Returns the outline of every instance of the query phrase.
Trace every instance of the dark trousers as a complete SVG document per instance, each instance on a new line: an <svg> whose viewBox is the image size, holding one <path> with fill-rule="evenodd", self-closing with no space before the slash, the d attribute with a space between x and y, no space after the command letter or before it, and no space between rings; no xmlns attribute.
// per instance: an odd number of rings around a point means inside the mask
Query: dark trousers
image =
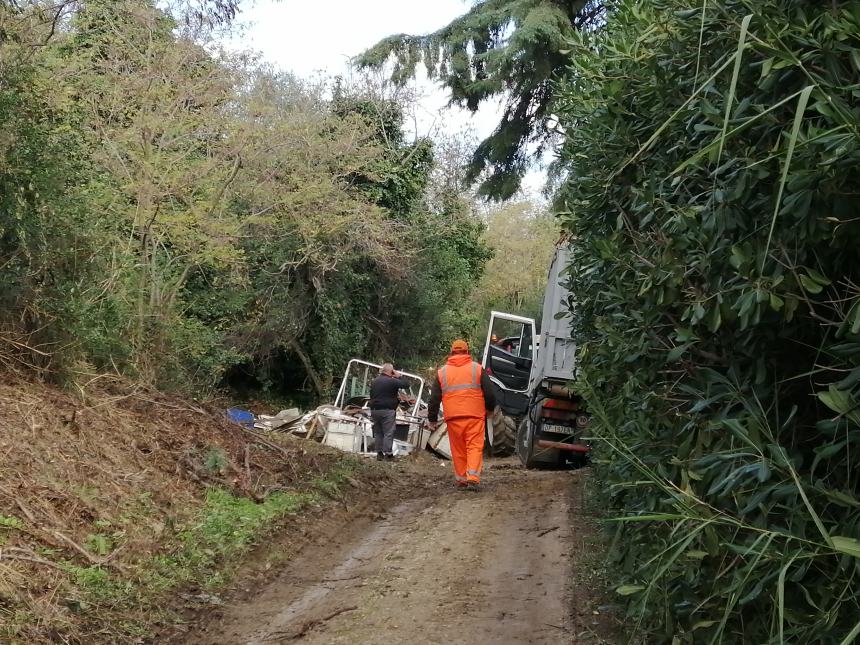
<svg viewBox="0 0 860 645"><path fill-rule="evenodd" d="M371 416L375 448L378 453L392 454L393 450L393 444L396 422L396 410L371 410Z"/></svg>

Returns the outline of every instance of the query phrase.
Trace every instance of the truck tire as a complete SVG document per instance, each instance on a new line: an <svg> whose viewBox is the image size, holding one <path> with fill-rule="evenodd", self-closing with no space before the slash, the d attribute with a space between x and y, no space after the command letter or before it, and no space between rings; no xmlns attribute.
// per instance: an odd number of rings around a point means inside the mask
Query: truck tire
<svg viewBox="0 0 860 645"><path fill-rule="evenodd" d="M529 421L527 415L521 421L517 430L516 445L516 452L521 462L526 469L532 469L536 467L536 463L533 458L534 450L533 442L535 437L529 435Z"/></svg>
<svg viewBox="0 0 860 645"><path fill-rule="evenodd" d="M516 437L517 433L515 419L502 413L497 413L493 419L493 438L492 455L495 457L507 457L514 454L516 445Z"/></svg>

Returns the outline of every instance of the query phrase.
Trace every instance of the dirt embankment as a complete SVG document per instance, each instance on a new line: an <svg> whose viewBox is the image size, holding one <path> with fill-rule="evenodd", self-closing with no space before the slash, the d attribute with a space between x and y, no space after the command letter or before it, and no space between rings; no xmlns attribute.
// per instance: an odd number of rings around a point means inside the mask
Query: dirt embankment
<svg viewBox="0 0 860 645"><path fill-rule="evenodd" d="M0 387L0 642L25 643L62 642L85 643L139 642L150 634L153 625L174 620L172 612L183 591L205 588L206 593L217 591L232 566L259 535L300 510L320 506L350 480L376 477L373 472L357 471L341 455L315 445L273 437L256 437L225 421L223 412L102 378L82 395L72 395L43 384L7 377Z"/></svg>
<svg viewBox="0 0 860 645"><path fill-rule="evenodd" d="M335 644L447 643L589 643L612 642L613 622L601 605L603 594L599 576L577 570L596 567L594 523L583 510L584 472L526 472L510 462L490 463L483 492L452 491L448 482L398 501L383 493L376 498L381 506L359 501L356 512L329 516L306 546L280 569L266 565L262 555L257 570L247 576L227 605L202 614L201 627L173 634L170 642L200 645L286 643ZM280 547L274 544L268 553L277 553Z"/></svg>

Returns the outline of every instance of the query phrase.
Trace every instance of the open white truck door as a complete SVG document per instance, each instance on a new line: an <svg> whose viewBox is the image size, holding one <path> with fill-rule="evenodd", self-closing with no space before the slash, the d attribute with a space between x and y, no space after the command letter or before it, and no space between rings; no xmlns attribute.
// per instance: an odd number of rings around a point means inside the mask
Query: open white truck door
<svg viewBox="0 0 860 645"><path fill-rule="evenodd" d="M493 456L507 456L513 454L515 446L517 419L526 411L531 373L537 352L537 342L536 327L534 319L507 313L492 311L481 363L491 380L499 408L487 424L487 437Z"/></svg>
<svg viewBox="0 0 860 645"><path fill-rule="evenodd" d="M532 365L536 355L536 328L534 319L507 313L492 311L482 358L482 366L503 390L514 392L527 392Z"/></svg>

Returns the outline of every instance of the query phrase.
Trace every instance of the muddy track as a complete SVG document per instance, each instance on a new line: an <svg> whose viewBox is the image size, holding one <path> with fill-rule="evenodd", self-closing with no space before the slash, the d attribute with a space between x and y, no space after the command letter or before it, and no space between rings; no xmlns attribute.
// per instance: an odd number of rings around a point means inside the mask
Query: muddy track
<svg viewBox="0 0 860 645"><path fill-rule="evenodd" d="M575 518L581 503L583 473L557 472L527 472L501 463L489 469L483 491L476 493L443 488L364 514L345 525L329 527L329 536L305 547L277 574L271 575L245 598L232 602L181 641L201 645L287 643L329 644L460 643L577 643L585 625L591 643L591 591L572 584L572 572L582 541Z"/></svg>

